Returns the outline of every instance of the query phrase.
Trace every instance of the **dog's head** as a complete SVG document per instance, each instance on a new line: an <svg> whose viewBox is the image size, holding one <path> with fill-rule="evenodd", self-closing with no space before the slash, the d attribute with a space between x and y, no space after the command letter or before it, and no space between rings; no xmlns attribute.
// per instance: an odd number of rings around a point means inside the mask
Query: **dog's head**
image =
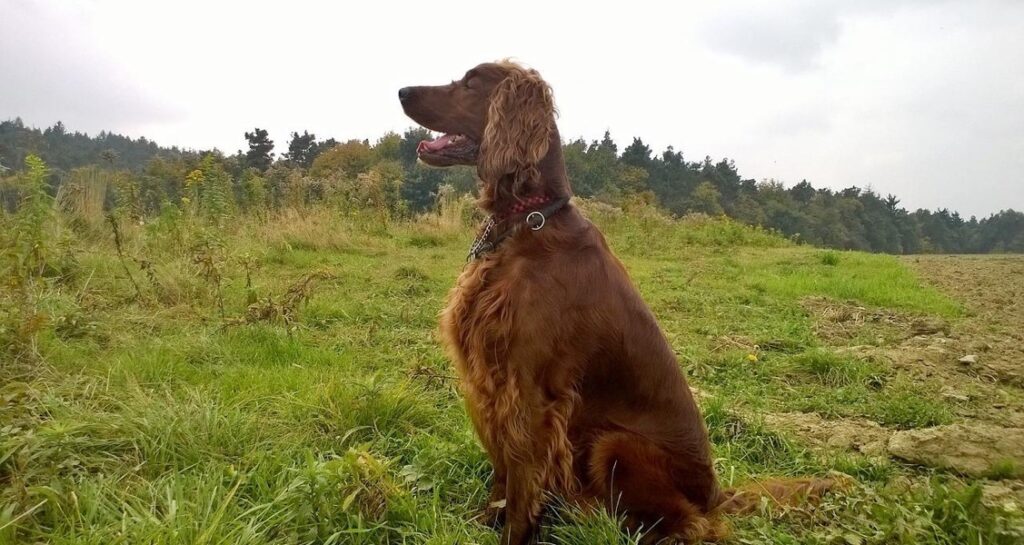
<svg viewBox="0 0 1024 545"><path fill-rule="evenodd" d="M462 78L447 85L405 87L398 92L405 114L426 128L444 134L435 140L421 142L417 149L419 159L432 166L475 165L481 180L488 184L497 185L508 177L511 187L506 188L516 195L530 194L539 184L538 162L547 154L554 123L555 111L551 89L535 70L525 68L510 62L505 61L496 63L484 63L468 71Z"/></svg>

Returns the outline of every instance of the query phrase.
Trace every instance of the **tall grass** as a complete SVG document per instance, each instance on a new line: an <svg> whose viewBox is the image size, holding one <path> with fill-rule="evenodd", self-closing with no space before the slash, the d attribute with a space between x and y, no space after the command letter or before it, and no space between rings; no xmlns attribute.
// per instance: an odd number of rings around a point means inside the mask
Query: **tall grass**
<svg viewBox="0 0 1024 545"><path fill-rule="evenodd" d="M111 172L95 166L74 169L68 174L68 178L59 188L56 196L56 200L61 211L68 221L97 231L101 229L105 216L108 193L111 188Z"/></svg>

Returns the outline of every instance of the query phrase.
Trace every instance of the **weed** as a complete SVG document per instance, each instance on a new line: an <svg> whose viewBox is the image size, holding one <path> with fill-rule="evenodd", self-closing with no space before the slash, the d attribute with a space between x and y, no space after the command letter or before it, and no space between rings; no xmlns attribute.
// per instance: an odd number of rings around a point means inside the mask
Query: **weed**
<svg viewBox="0 0 1024 545"><path fill-rule="evenodd" d="M813 376L822 383L828 386L837 387L855 384L863 385L876 383L884 372L876 365L839 355L823 349L817 349L800 354L794 358L794 363L797 369Z"/></svg>
<svg viewBox="0 0 1024 545"><path fill-rule="evenodd" d="M821 264L827 266L833 267L838 265L840 261L840 254L835 251L824 251L819 254Z"/></svg>
<svg viewBox="0 0 1024 545"><path fill-rule="evenodd" d="M996 480L1016 478L1024 475L1024 469L1018 461L1010 459L1006 459L993 464L991 468L987 471L985 476L990 479Z"/></svg>
<svg viewBox="0 0 1024 545"><path fill-rule="evenodd" d="M126 276L134 288L135 295L138 299L142 299L143 295L128 266L123 247L122 238L122 233L117 219L113 213L107 215L107 220L113 234L115 247L118 259Z"/></svg>
<svg viewBox="0 0 1024 545"><path fill-rule="evenodd" d="M276 300L272 297L268 296L249 305L244 316L228 321L229 325L270 321L277 321L282 323L290 332L295 320L296 315L301 305L305 304L309 299L317 282L321 280L334 278L328 271L317 271L302 276L295 282L280 296ZM247 276L247 296L252 293L251 285Z"/></svg>
<svg viewBox="0 0 1024 545"><path fill-rule="evenodd" d="M224 318L223 276L222 271L226 262L223 250L223 244L219 237L208 230L201 230L199 239L192 248L192 263L196 268L198 276L205 280L212 290L221 318Z"/></svg>

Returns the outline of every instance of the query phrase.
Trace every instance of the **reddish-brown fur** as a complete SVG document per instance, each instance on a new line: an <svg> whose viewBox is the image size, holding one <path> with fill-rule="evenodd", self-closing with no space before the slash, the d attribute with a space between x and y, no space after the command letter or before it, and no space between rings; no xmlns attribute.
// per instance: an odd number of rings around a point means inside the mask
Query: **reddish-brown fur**
<svg viewBox="0 0 1024 545"><path fill-rule="evenodd" d="M720 538L726 532L718 513L749 509L761 494L725 492L718 487L703 419L672 351L654 317L598 229L570 204L550 218L542 230L518 229L492 252L468 264L456 283L440 322L443 337L460 375L469 415L495 469L491 503L506 499L501 544L523 544L533 540L546 492L589 504L596 502L625 513L629 524L646 529L652 542L667 538L689 541ZM475 164L482 183L480 205L490 213L504 212L525 196L569 197L570 193L550 89L537 73L508 62L482 64L451 85L407 88L400 93L406 114L430 129L464 135L480 147L475 157L420 156L427 162L444 166L458 163ZM788 491L824 486L823 483L771 484Z"/></svg>

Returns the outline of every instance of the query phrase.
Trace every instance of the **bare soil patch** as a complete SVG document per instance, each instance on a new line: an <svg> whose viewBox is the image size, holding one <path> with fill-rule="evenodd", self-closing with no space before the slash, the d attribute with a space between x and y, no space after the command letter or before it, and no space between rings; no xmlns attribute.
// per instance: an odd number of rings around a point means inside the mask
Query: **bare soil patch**
<svg viewBox="0 0 1024 545"><path fill-rule="evenodd" d="M899 373L918 379L935 379L942 383L942 396L954 406L959 416L1011 427L1024 427L1024 256L913 256L904 261L926 282L962 304L965 310L963 318L948 320L938 317L907 314L890 309L865 307L855 303L817 297L804 299L802 304L814 321L815 333L835 350L859 358L883 363Z"/></svg>
<svg viewBox="0 0 1024 545"><path fill-rule="evenodd" d="M999 464L1013 466L1003 478L1017 476L1024 465L1024 444L1018 445L1024 425L1024 256L914 256L904 260L923 281L964 305L964 316L948 320L932 316L915 315L820 297L806 298L801 303L812 318L816 335L837 352L886 365L892 373L916 379L926 379L941 384L940 396L955 410L957 424L896 433L865 418L826 420L817 415L796 413L766 415L766 423L797 435L814 449L839 449L870 455L890 455L908 461L974 475L987 475ZM1020 499L1024 483L1010 479L997 491L987 491L985 495ZM981 456L997 442L1003 447L995 460ZM970 438L989 437L985 442Z"/></svg>
<svg viewBox="0 0 1024 545"><path fill-rule="evenodd" d="M964 352L960 357L973 355L975 362L962 365L978 366L1000 382L1024 388L1024 256L915 256L905 260L923 280L962 302L967 310L967 318L957 326L958 339L962 341L957 347Z"/></svg>

